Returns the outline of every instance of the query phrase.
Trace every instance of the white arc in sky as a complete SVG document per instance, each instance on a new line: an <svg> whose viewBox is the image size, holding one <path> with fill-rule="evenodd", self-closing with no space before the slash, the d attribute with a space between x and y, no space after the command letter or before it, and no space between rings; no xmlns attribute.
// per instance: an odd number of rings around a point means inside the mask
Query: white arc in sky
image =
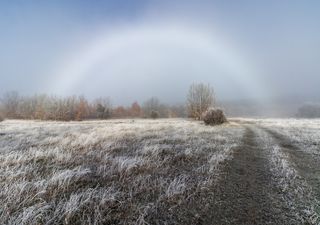
<svg viewBox="0 0 320 225"><path fill-rule="evenodd" d="M89 74L101 61L108 62L108 60L114 60L114 56L120 59L125 59L129 49L134 52L133 55L143 54L143 50L144 46L156 54L160 46L167 46L171 48L177 47L192 50L196 50L202 54L201 58L206 57L216 64L220 65L235 82L254 97L257 96L267 96L266 89L264 82L260 80L258 72L253 64L237 51L221 37L217 34L209 33L209 34L199 31L176 26L137 26L133 27L113 30L101 34L94 40L76 54L65 60L56 73L56 82L53 86L54 90L59 90L63 94L73 92L70 90L93 74ZM197 63L197 56L195 56L195 63ZM194 81L201 81L194 77ZM105 76L113 76L113 74L109 74ZM130 74L125 75L130 77Z"/></svg>

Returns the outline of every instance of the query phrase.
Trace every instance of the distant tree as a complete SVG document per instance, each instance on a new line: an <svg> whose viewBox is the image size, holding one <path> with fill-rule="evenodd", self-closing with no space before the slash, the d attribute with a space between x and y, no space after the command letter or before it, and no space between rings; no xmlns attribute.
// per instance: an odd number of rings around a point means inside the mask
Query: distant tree
<svg viewBox="0 0 320 225"><path fill-rule="evenodd" d="M36 104L34 104L34 98L30 97L20 97L17 110L16 115L18 118L26 119L31 118L29 119L33 119L34 115L34 111L35 111L34 107L36 107Z"/></svg>
<svg viewBox="0 0 320 225"><path fill-rule="evenodd" d="M40 104L38 105L37 106L35 113L35 119L44 120L46 119L46 113L43 107L44 106Z"/></svg>
<svg viewBox="0 0 320 225"><path fill-rule="evenodd" d="M56 106L57 106L53 114L54 114L55 120L67 121L71 120L69 118L69 113L70 115L71 110L68 106L68 100L66 99L61 98L57 98L56 101Z"/></svg>
<svg viewBox="0 0 320 225"><path fill-rule="evenodd" d="M76 120L77 112L79 101L77 97L78 96L74 96L66 98L66 106L65 104L67 111L67 120Z"/></svg>
<svg viewBox="0 0 320 225"><path fill-rule="evenodd" d="M87 119L96 119L97 117L96 104L93 102L89 102L88 105L88 112Z"/></svg>
<svg viewBox="0 0 320 225"><path fill-rule="evenodd" d="M157 112L159 113L159 117L163 118L167 118L170 117L170 111L171 113L170 106L166 104L160 104L158 109Z"/></svg>
<svg viewBox="0 0 320 225"><path fill-rule="evenodd" d="M81 121L88 116L89 112L88 105L88 101L84 98L86 97L80 96L78 100L76 111L76 114L75 119L79 121Z"/></svg>
<svg viewBox="0 0 320 225"><path fill-rule="evenodd" d="M172 110L174 109L169 108L167 112L168 112L167 116L169 117L167 118L177 118L178 116L176 112L177 111Z"/></svg>
<svg viewBox="0 0 320 225"><path fill-rule="evenodd" d="M134 102L131 106L129 110L129 113L131 117L141 117L142 115L142 110L139 104L137 103L139 102Z"/></svg>
<svg viewBox="0 0 320 225"><path fill-rule="evenodd" d="M111 102L109 98L100 98L95 101L96 108L97 118L102 119L107 119L111 117L112 113L112 107Z"/></svg>
<svg viewBox="0 0 320 225"><path fill-rule="evenodd" d="M113 111L113 117L120 118L124 118L128 116L128 112L123 106L120 106L116 107Z"/></svg>
<svg viewBox="0 0 320 225"><path fill-rule="evenodd" d="M185 117L185 107L181 105L169 105L163 104L155 97L148 99L141 107L138 102L133 102L130 107L126 107L120 106L114 109L113 109L109 98L100 98L93 101L88 101L84 96L70 96L64 97L43 95L21 96L16 92L9 92L0 98L0 113L7 118L18 119L56 120L67 121L75 120L80 121L86 119L106 119L112 117L112 116L118 118L132 117L136 118L145 116L151 118L152 111L157 111L157 117Z"/></svg>
<svg viewBox="0 0 320 225"><path fill-rule="evenodd" d="M90 104L83 96L56 97L58 96L37 95L31 96L21 96L16 92L7 92L0 100L0 112L8 118L17 119L29 119L52 120L63 120L61 121L80 120L91 118L91 119L98 118L105 119L110 117L112 113L112 107L109 98L101 98Z"/></svg>
<svg viewBox="0 0 320 225"><path fill-rule="evenodd" d="M2 103L4 109L4 113L7 118L17 118L18 116L18 109L20 101L20 97L18 93L19 92L11 91L13 92L9 92L5 93L1 99L1 103Z"/></svg>
<svg viewBox="0 0 320 225"><path fill-rule="evenodd" d="M155 97L153 97L149 99L145 102L144 101L143 108L143 112L146 117L151 117L152 110L153 111L157 111L159 113L161 106L159 99Z"/></svg>
<svg viewBox="0 0 320 225"><path fill-rule="evenodd" d="M198 119L198 120L202 118L202 115L209 107L214 106L215 99L214 96L214 91L212 87L208 84L205 84L207 85L201 83L197 84L198 83L194 83L190 86L189 91L187 97L187 103L188 115L193 118Z"/></svg>
<svg viewBox="0 0 320 225"><path fill-rule="evenodd" d="M102 107L104 106L100 103L97 103L96 107L97 117L101 119L105 118L104 117L105 111L105 107Z"/></svg>
<svg viewBox="0 0 320 225"><path fill-rule="evenodd" d="M320 104L315 104L309 103L302 106L298 109L298 113L297 115L298 117L307 118L320 118Z"/></svg>
<svg viewBox="0 0 320 225"><path fill-rule="evenodd" d="M46 95L40 95L36 96L36 106L34 114L34 118L37 119L42 120L46 120L48 116L48 112L46 110L46 104L48 104L50 100L49 99Z"/></svg>
<svg viewBox="0 0 320 225"><path fill-rule="evenodd" d="M2 104L1 103L0 101L0 122L4 120L4 109Z"/></svg>
<svg viewBox="0 0 320 225"><path fill-rule="evenodd" d="M178 117L179 118L183 118L187 116L186 112L186 108L185 105L179 104L175 105L173 105L168 108L168 117L170 118L174 118Z"/></svg>
<svg viewBox="0 0 320 225"><path fill-rule="evenodd" d="M38 106L42 109L39 110L44 110L44 119L47 120L58 120L59 108L59 102L57 98L57 97L52 96L50 97L46 97L43 99L43 103ZM41 113L40 111L39 113Z"/></svg>

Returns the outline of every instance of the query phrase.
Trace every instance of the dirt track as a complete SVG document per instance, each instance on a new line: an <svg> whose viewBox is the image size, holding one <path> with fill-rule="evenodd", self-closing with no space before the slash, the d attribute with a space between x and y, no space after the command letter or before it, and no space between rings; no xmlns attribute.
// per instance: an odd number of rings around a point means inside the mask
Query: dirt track
<svg viewBox="0 0 320 225"><path fill-rule="evenodd" d="M243 137L242 145L234 149L232 159L225 162L222 166L222 174L214 190L215 202L212 206L212 215L207 220L205 224L312 224L311 219L314 215L312 211L312 203L310 190L307 190L306 182L300 177L296 180L286 176L285 170L282 168L276 169L274 164L271 163L272 157L281 159L282 156L272 155L272 149L278 146L281 152L288 155L290 170L300 172L299 168L294 168L295 165L302 166L294 161L293 151L296 154L301 153L298 147L293 145L288 138L271 130L253 125L244 124L246 131ZM307 159L307 163L311 160L304 154L299 156ZM277 175L274 171L280 171ZM265 143L267 138L268 143ZM302 189L299 191L295 190Z"/></svg>

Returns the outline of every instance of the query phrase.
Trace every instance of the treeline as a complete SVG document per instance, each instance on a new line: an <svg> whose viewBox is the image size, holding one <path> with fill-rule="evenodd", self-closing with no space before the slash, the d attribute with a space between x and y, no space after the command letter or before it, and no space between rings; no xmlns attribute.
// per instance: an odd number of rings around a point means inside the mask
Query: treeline
<svg viewBox="0 0 320 225"><path fill-rule="evenodd" d="M297 116L301 118L320 118L320 104L314 103L307 103L300 107L298 110Z"/></svg>
<svg viewBox="0 0 320 225"><path fill-rule="evenodd" d="M17 92L8 92L1 97L0 114L6 118L11 119L25 119L48 120L54 120L69 121L74 120L79 121L89 119L129 118L155 118L160 117L164 118L173 117L186 117L186 110L184 105L167 105L162 103L154 96L142 104L142 107L138 102L134 102L129 106L112 106L110 98L100 98L90 101L83 96L77 96L61 97L44 95L24 96L19 95Z"/></svg>

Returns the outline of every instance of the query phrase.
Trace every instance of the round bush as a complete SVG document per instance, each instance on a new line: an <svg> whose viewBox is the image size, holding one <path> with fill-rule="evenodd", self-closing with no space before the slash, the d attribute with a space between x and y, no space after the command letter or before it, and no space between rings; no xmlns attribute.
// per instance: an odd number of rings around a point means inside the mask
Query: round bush
<svg viewBox="0 0 320 225"><path fill-rule="evenodd" d="M218 125L227 122L227 120L225 116L223 111L220 109L209 108L202 116L203 120L206 125Z"/></svg>
<svg viewBox="0 0 320 225"><path fill-rule="evenodd" d="M159 113L156 111L152 110L151 113L150 117L153 119L157 119L159 117Z"/></svg>

